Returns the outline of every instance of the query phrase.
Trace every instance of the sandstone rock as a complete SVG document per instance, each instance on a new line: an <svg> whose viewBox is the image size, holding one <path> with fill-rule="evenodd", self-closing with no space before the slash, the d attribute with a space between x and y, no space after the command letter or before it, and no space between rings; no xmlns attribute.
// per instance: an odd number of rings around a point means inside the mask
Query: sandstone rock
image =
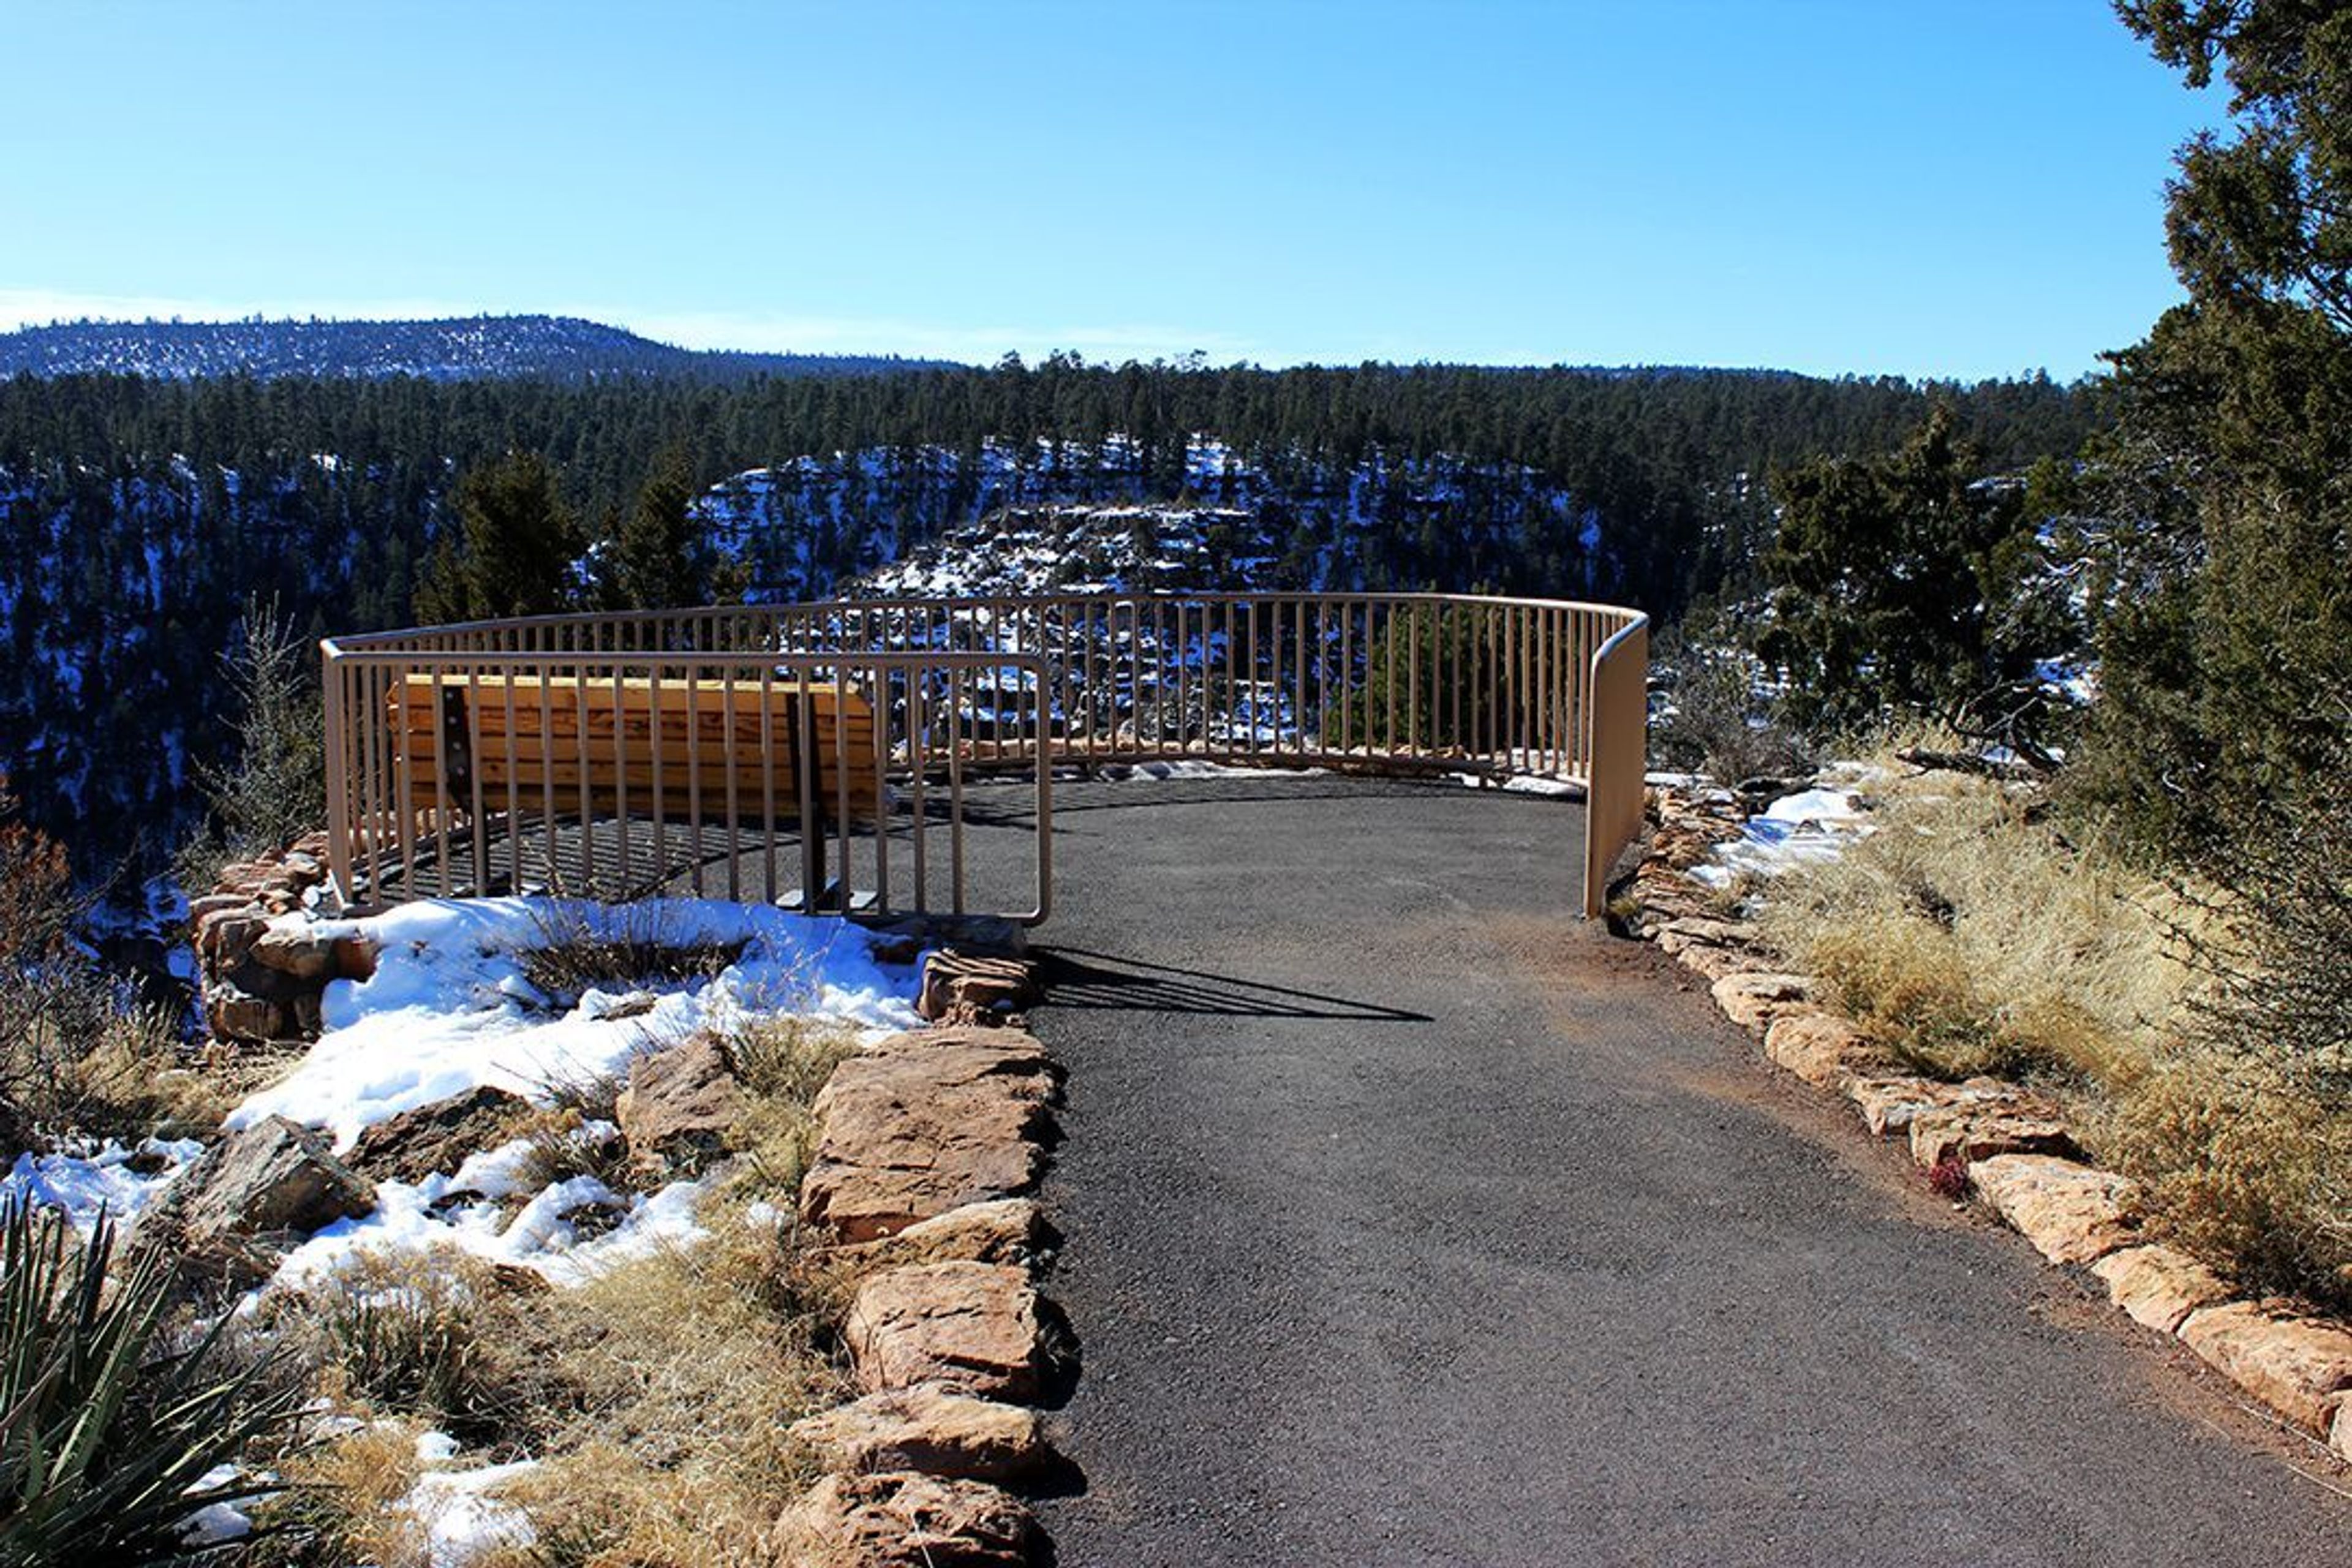
<svg viewBox="0 0 2352 1568"><path fill-rule="evenodd" d="M251 994L233 986L220 985L210 988L205 994L206 1019L212 1033L222 1039L262 1044L290 1037L294 1034L287 1010L278 1002Z"/></svg>
<svg viewBox="0 0 2352 1568"><path fill-rule="evenodd" d="M269 919L253 900L240 899L229 907L206 914L197 923L196 947L201 957L215 965L226 966L239 961L268 928Z"/></svg>
<svg viewBox="0 0 2352 1568"><path fill-rule="evenodd" d="M373 1185L334 1156L322 1135L280 1117L273 1117L233 1133L200 1158L146 1208L132 1226L131 1243L163 1247L182 1254L190 1272L242 1280L268 1261L269 1251L341 1219L363 1215L377 1205Z"/></svg>
<svg viewBox="0 0 2352 1568"><path fill-rule="evenodd" d="M1872 1135L1885 1137L1906 1133L1913 1118L1921 1111L1939 1105L1948 1087L1913 1075L1858 1076L1846 1081L1843 1091L1856 1107Z"/></svg>
<svg viewBox="0 0 2352 1568"><path fill-rule="evenodd" d="M372 978L376 972L378 952L373 942L362 936L345 936L336 940L334 972L337 977L362 981Z"/></svg>
<svg viewBox="0 0 2352 1568"><path fill-rule="evenodd" d="M1728 1018L1759 1035L1768 1032L1771 1024L1783 1015L1811 1006L1814 983L1803 976L1771 973L1742 973L1725 976L1715 983L1711 990L1717 1003Z"/></svg>
<svg viewBox="0 0 2352 1568"><path fill-rule="evenodd" d="M334 973L336 960L335 941L331 936L324 935L306 921L289 920L272 922L253 940L247 951L253 962L299 980L323 982Z"/></svg>
<svg viewBox="0 0 2352 1568"><path fill-rule="evenodd" d="M703 1034L631 1061L628 1086L618 1098L615 1117L635 1162L646 1167L669 1166L691 1173L723 1153L726 1137L743 1113L744 1094L718 1037Z"/></svg>
<svg viewBox="0 0 2352 1568"><path fill-rule="evenodd" d="M2074 1152L2074 1145L2058 1108L2039 1097L2011 1089L1969 1097L1963 1085L1962 1097L1920 1110L1910 1120L1907 1131L1912 1153L1921 1166L1932 1169L1952 1159L1969 1166L2000 1155L2059 1155Z"/></svg>
<svg viewBox="0 0 2352 1568"><path fill-rule="evenodd" d="M2203 1359L2297 1426L2324 1436L2341 1396L2352 1390L2352 1330L2339 1323L2301 1313L2278 1303L2239 1301L2203 1308L2189 1314L2179 1331L2180 1338Z"/></svg>
<svg viewBox="0 0 2352 1568"><path fill-rule="evenodd" d="M2338 1458L2347 1462L2352 1462L2352 1395L2338 1400L2332 1424L2331 1447Z"/></svg>
<svg viewBox="0 0 2352 1568"><path fill-rule="evenodd" d="M1713 984L1729 976L1771 973L1778 961L1749 949L1692 944L1674 955L1680 965Z"/></svg>
<svg viewBox="0 0 2352 1568"><path fill-rule="evenodd" d="M1022 1269L999 1265L947 1262L899 1268L875 1277L859 1288L845 1320L844 1333L860 1386L870 1392L932 1384L980 1397L1028 1403L1045 1397L1063 1372L1062 1358L1042 1300Z"/></svg>
<svg viewBox="0 0 2352 1568"><path fill-rule="evenodd" d="M1013 1568L1030 1562L1040 1547L1040 1531L1025 1505L1000 1489L980 1482L893 1473L830 1476L793 1505L782 1520L782 1532L793 1550L789 1560L819 1568Z"/></svg>
<svg viewBox="0 0 2352 1568"><path fill-rule="evenodd" d="M1673 956L1692 946L1710 946L1719 948L1747 948L1754 945L1755 930L1747 924L1702 916L1682 916L1669 920L1658 929L1656 940L1661 949Z"/></svg>
<svg viewBox="0 0 2352 1568"><path fill-rule="evenodd" d="M1020 1195L1034 1187L1044 1168L1043 1142L1052 1131L1053 1073L1037 1041L1017 1031L966 1027L901 1034L840 1065L814 1105L823 1134L800 1194L803 1219L850 1242L869 1241L968 1204Z"/></svg>
<svg viewBox="0 0 2352 1568"><path fill-rule="evenodd" d="M1978 1193L2050 1261L2063 1264L2085 1263L2131 1245L2137 1237L2124 1215L2122 1201L2130 1184L2122 1177L2070 1161L2035 1153L2007 1153L1973 1162L1969 1173Z"/></svg>
<svg viewBox="0 0 2352 1568"><path fill-rule="evenodd" d="M936 1477L1014 1484L1049 1476L1060 1462L1043 1432L1038 1413L1025 1407L973 1398L947 1388L926 1385L877 1392L793 1424L791 1436L816 1450L828 1470L856 1473L913 1471Z"/></svg>
<svg viewBox="0 0 2352 1568"><path fill-rule="evenodd" d="M1060 1237L1034 1199L1020 1197L967 1204L911 1225L897 1234L834 1248L832 1254L862 1273L922 1263L957 1261L1007 1265L1034 1271L1045 1256L1060 1245Z"/></svg>
<svg viewBox="0 0 2352 1568"><path fill-rule="evenodd" d="M1017 1012L1035 1003L1039 995L1033 966L1024 959L964 953L950 948L935 951L926 960L916 1009L922 1017L934 1020L964 1016L984 1017Z"/></svg>
<svg viewBox="0 0 2352 1568"><path fill-rule="evenodd" d="M1885 1066L1885 1054L1858 1026L1824 1011L1786 1013L1770 1025L1765 1039L1766 1055L1775 1063L1805 1080L1823 1088L1839 1088L1857 1074Z"/></svg>
<svg viewBox="0 0 2352 1568"><path fill-rule="evenodd" d="M495 1146L530 1106L525 1098L491 1086L479 1086L471 1091L400 1113L364 1130L343 1160L352 1170L372 1180L417 1184L431 1174L454 1173L469 1154Z"/></svg>
<svg viewBox="0 0 2352 1568"><path fill-rule="evenodd" d="M235 894L214 893L191 900L187 918L189 928L193 931L200 927L208 917L234 910L250 910L256 907L249 899Z"/></svg>
<svg viewBox="0 0 2352 1568"><path fill-rule="evenodd" d="M2163 1246L2138 1246L2114 1252L2091 1263L2092 1270L2107 1284L2113 1302L2143 1325L2165 1333L2174 1333L2194 1310L2227 1300L2231 1293L2227 1285L2190 1257Z"/></svg>
<svg viewBox="0 0 2352 1568"><path fill-rule="evenodd" d="M1857 1075L1843 1084L1843 1091L1856 1106L1872 1133L1880 1136L1906 1135L1916 1117L1933 1110L1986 1107L2015 1102L2023 1093L2013 1085L1985 1077L1954 1084L1898 1073Z"/></svg>

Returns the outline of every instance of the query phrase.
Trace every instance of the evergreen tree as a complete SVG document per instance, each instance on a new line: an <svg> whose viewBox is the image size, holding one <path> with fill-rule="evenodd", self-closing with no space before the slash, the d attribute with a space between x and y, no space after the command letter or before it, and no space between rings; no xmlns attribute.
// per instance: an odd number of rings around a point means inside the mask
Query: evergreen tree
<svg viewBox="0 0 2352 1568"><path fill-rule="evenodd" d="M1763 560L1769 610L1756 641L1759 654L1789 673L1788 716L1810 731L1861 728L1903 714L1932 716L1972 734L2031 749L2042 739L2034 661L2067 642L2063 605L2045 580L2019 486L1982 480L1981 456L1958 437L1950 411L1939 407L1897 453L1885 458L1832 458L1776 473L1772 484L1784 508L1778 534Z"/></svg>
<svg viewBox="0 0 2352 1568"><path fill-rule="evenodd" d="M517 451L460 477L450 499L459 524L459 537L443 536L417 595L417 611L427 622L441 623L556 613L566 607L572 597L573 564L583 547L571 514L559 495L554 468L539 453Z"/></svg>
<svg viewBox="0 0 2352 1568"><path fill-rule="evenodd" d="M2125 436L2097 468L2121 582L2098 626L2106 690L2094 715L2083 779L2094 797L2116 805L2151 848L2228 868L2253 823L2291 819L2320 797L2352 715L2352 5L2297 0L2142 0L2118 9L2158 57L2201 87L2221 68L2231 87L2234 134L2200 136L2182 151L2167 216L2173 263L2191 298L2117 361Z"/></svg>
<svg viewBox="0 0 2352 1568"><path fill-rule="evenodd" d="M707 531L691 512L697 493L681 450L673 447L662 455L640 489L611 543L607 597L617 608L656 609L698 606L709 601L711 567Z"/></svg>

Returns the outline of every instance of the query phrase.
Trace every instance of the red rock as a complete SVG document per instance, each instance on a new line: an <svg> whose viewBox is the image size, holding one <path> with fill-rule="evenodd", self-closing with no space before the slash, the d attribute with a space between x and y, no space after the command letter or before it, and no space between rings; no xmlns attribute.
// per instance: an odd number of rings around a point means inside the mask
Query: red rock
<svg viewBox="0 0 2352 1568"><path fill-rule="evenodd" d="M974 1398L945 1387L925 1385L878 1392L793 1424L792 1436L815 1450L829 1470L856 1473L910 1471L936 1477L1015 1484L1049 1476L1061 1462L1045 1438L1038 1414L1030 1408Z"/></svg>

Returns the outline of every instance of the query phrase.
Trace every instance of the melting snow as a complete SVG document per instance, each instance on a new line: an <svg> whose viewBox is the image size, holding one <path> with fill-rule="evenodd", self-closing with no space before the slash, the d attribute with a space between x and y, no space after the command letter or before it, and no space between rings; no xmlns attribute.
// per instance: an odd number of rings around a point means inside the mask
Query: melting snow
<svg viewBox="0 0 2352 1568"><path fill-rule="evenodd" d="M610 1074L646 1045L764 1012L784 1011L829 1018L878 1032L914 1026L911 972L888 972L875 960L868 934L845 921L712 900L659 900L621 908L541 899L417 902L365 921L324 923L331 932L371 937L381 950L377 973L366 982L337 981L327 989L321 1012L329 1029L289 1078L244 1101L227 1120L236 1129L274 1114L331 1131L338 1150L347 1150L366 1126L486 1084L543 1099L543 1086ZM591 991L570 1012L557 1015L524 975L520 954L572 928L614 939L653 931L666 943L745 943L741 957L712 980L656 994L650 1010L624 1018L606 1016L616 998Z"/></svg>
<svg viewBox="0 0 2352 1568"><path fill-rule="evenodd" d="M64 1211L79 1232L89 1235L101 1212L126 1222L205 1151L196 1140L166 1141L149 1139L131 1149L110 1140L94 1153L20 1154L6 1175L0 1178L0 1191Z"/></svg>

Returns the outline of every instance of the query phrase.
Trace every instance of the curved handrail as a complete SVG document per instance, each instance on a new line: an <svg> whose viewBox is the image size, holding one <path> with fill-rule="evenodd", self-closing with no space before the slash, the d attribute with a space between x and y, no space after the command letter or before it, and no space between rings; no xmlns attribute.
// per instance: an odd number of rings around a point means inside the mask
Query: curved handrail
<svg viewBox="0 0 2352 1568"><path fill-rule="evenodd" d="M470 669L501 680L594 669L599 679L639 670L659 693L707 683L758 661L789 658L801 675L891 663L881 694L877 775L917 776L951 754L962 767L1046 771L1050 766L1195 758L1223 763L1555 779L1582 788L1587 799L1584 913L1599 913L1607 869L1641 823L1648 617L1634 609L1581 601L1433 593L1161 592L877 598L512 618L334 637L321 645L330 670L370 668L368 690L329 683L338 726L366 725L394 669ZM330 774L340 820L352 815L345 764L364 761L367 746L339 731ZM986 674L990 659L1019 662L1032 689L1008 707L1002 679Z"/></svg>

